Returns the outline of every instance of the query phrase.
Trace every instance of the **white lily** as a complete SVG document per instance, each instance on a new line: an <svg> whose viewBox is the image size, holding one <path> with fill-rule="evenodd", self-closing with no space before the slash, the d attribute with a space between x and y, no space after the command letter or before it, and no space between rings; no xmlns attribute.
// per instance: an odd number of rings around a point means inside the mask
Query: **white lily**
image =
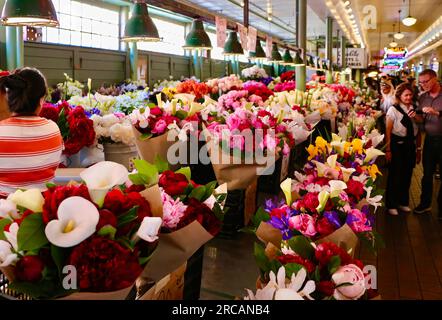
<svg viewBox="0 0 442 320"><path fill-rule="evenodd" d="M365 151L366 155L365 160L364 158L364 163L368 163L372 160L377 158L379 156L385 155L385 153L373 147L371 147Z"/></svg>
<svg viewBox="0 0 442 320"><path fill-rule="evenodd" d="M333 181L329 181L330 189L330 196L331 198L338 197L341 192L347 188L347 187L346 183L340 180L331 180Z"/></svg>
<svg viewBox="0 0 442 320"><path fill-rule="evenodd" d="M323 177L328 166L321 162L315 161L317 160L312 160L312 161L316 166L318 174L318 177Z"/></svg>
<svg viewBox="0 0 442 320"><path fill-rule="evenodd" d="M190 107L190 109L188 113L189 116L192 116L203 109L204 109L204 106L202 104L194 102L191 102Z"/></svg>
<svg viewBox="0 0 442 320"><path fill-rule="evenodd" d="M1 240L0 241L0 267L7 267L12 264L14 264L18 261L18 257L17 254L13 253L12 250L12 246L7 241Z"/></svg>
<svg viewBox="0 0 442 320"><path fill-rule="evenodd" d="M381 199L382 201L383 197L382 195L373 196L375 197L371 198L371 193L373 189L373 187L364 187L364 191L365 190L367 194L366 197L366 201L375 208L374 212L376 212L378 207L382 206Z"/></svg>
<svg viewBox="0 0 442 320"><path fill-rule="evenodd" d="M159 93L156 95L157 103L158 107L162 109L163 108L163 104L162 97L161 93Z"/></svg>
<svg viewBox="0 0 442 320"><path fill-rule="evenodd" d="M366 136L366 138L371 140L372 142L372 146L375 147L381 143L384 139L384 134L381 135L376 129L375 129Z"/></svg>
<svg viewBox="0 0 442 320"><path fill-rule="evenodd" d="M159 230L161 227L162 223L162 219L158 217L145 217L142 222L138 231L137 232L137 236L142 239L148 242L153 242L157 240L158 238L158 234Z"/></svg>
<svg viewBox="0 0 442 320"><path fill-rule="evenodd" d="M343 178L344 182L348 182L348 179L349 181L351 175L357 170L353 168L349 168L341 167L342 175L343 173Z"/></svg>
<svg viewBox="0 0 442 320"><path fill-rule="evenodd" d="M330 197L330 193L328 191L324 190L322 190L318 195L319 204L317 208L315 209L319 212L322 212L325 208L327 202Z"/></svg>
<svg viewBox="0 0 442 320"><path fill-rule="evenodd" d="M338 155L336 154L332 155L327 158L327 162L328 166L332 169L335 169L336 168L336 164Z"/></svg>
<svg viewBox="0 0 442 320"><path fill-rule="evenodd" d="M16 204L13 201L5 199L0 199L0 218L9 218L16 219L20 218L20 214L17 210Z"/></svg>
<svg viewBox="0 0 442 320"><path fill-rule="evenodd" d="M367 182L368 176L364 173L363 173L358 176L354 176L351 178L362 183L365 184L366 180Z"/></svg>
<svg viewBox="0 0 442 320"><path fill-rule="evenodd" d="M30 210L36 213L42 212L43 210L44 199L39 189L30 189L25 191L18 190L13 194L9 195L8 199L15 203L16 205Z"/></svg>
<svg viewBox="0 0 442 320"><path fill-rule="evenodd" d="M292 179L290 178L285 179L280 185L280 187L283 192L285 196L287 205L289 205L290 206L292 202L292 197L291 193L292 189Z"/></svg>
<svg viewBox="0 0 442 320"><path fill-rule="evenodd" d="M108 191L115 186L125 183L128 179L128 172L127 168L120 164L113 162L108 161L104 161L96 164L88 168L80 173L80 177L85 182L87 186L92 200L100 207L103 205L105 197Z"/></svg>
<svg viewBox="0 0 442 320"><path fill-rule="evenodd" d="M99 213L94 204L84 198L75 196L65 199L60 205L57 212L58 219L50 221L46 226L45 231L46 236L49 242L59 247L67 248L75 246L94 234L99 220Z"/></svg>
<svg viewBox="0 0 442 320"><path fill-rule="evenodd" d="M332 141L330 144L334 149L340 156L343 156L345 151L345 141Z"/></svg>
<svg viewBox="0 0 442 320"><path fill-rule="evenodd" d="M342 137L341 137L338 135L334 133L332 133L332 142L340 142L342 141Z"/></svg>
<svg viewBox="0 0 442 320"><path fill-rule="evenodd" d="M347 126L342 126L338 128L338 134L345 142L347 139L348 134L348 130Z"/></svg>
<svg viewBox="0 0 442 320"><path fill-rule="evenodd" d="M11 224L9 228L9 231L4 231L4 235L6 239L11 245L15 252L19 251L18 250L18 246L17 235L19 227L17 223L15 222Z"/></svg>

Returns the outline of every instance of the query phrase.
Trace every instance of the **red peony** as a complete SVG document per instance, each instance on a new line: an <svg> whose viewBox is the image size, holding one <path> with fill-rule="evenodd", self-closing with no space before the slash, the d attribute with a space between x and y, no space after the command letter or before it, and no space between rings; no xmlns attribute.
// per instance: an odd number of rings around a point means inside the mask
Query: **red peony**
<svg viewBox="0 0 442 320"><path fill-rule="evenodd" d="M318 283L317 284L317 290L322 293L326 296L328 297L333 295L334 294L335 286L333 282L331 281L322 281Z"/></svg>
<svg viewBox="0 0 442 320"><path fill-rule="evenodd" d="M97 236L94 236L84 241L74 248L67 263L76 267L79 287L81 291L98 292L104 292L120 290L131 286L143 270L139 264L137 250L132 251L124 247L117 242L109 239Z"/></svg>
<svg viewBox="0 0 442 320"><path fill-rule="evenodd" d="M302 200L298 202L298 210L302 208L304 208L308 210L308 211L312 213L316 213L316 208L319 206L318 193L307 193Z"/></svg>
<svg viewBox="0 0 442 320"><path fill-rule="evenodd" d="M126 206L125 207L126 200L125 196L121 190L117 189L113 189L106 194L103 205L103 209L106 209L118 216L119 215L127 211Z"/></svg>
<svg viewBox="0 0 442 320"><path fill-rule="evenodd" d="M42 108L40 112L39 116L53 121L56 123L58 122L59 118L59 112L58 108L49 103L45 103Z"/></svg>
<svg viewBox="0 0 442 320"><path fill-rule="evenodd" d="M176 230L180 229L190 224L194 221L198 221L204 228L209 233L214 236L220 232L221 228L221 222L213 213L211 209L204 204L194 198L190 198L188 202L188 206L181 220L178 224Z"/></svg>
<svg viewBox="0 0 442 320"><path fill-rule="evenodd" d="M332 233L336 230L333 224L332 225L326 217L322 217L316 221L316 229L321 236L322 237L328 236L328 235Z"/></svg>
<svg viewBox="0 0 442 320"><path fill-rule="evenodd" d="M178 173L174 173L173 171L167 170L162 173L159 179L159 186L164 189L165 192L171 196L176 196L184 194L185 191L189 184L187 178L184 174Z"/></svg>
<svg viewBox="0 0 442 320"><path fill-rule="evenodd" d="M284 265L291 263L294 263L299 264L305 267L305 268L309 274L315 271L315 266L312 262L307 259L302 258L301 256L288 254L286 255L282 255L277 258L280 263Z"/></svg>
<svg viewBox="0 0 442 320"><path fill-rule="evenodd" d="M341 265L345 265L349 264L353 262L353 260L349 254L335 244L330 242L325 242L327 243L322 243L318 245L315 251L315 256L316 258L319 262L321 266L327 266L333 256L340 256L341 260Z"/></svg>
<svg viewBox="0 0 442 320"><path fill-rule="evenodd" d="M286 82L291 80L295 80L295 71L291 70L292 71L289 71L282 73L280 77L281 81L282 82Z"/></svg>
<svg viewBox="0 0 442 320"><path fill-rule="evenodd" d="M113 226L115 229L117 226L117 217L111 211L106 209L103 209L99 211L100 218L96 228L96 231L98 231L103 227L107 225Z"/></svg>
<svg viewBox="0 0 442 320"><path fill-rule="evenodd" d="M146 188L144 185L138 185L132 184L131 186L125 189L126 194L127 193L134 192L138 192L138 193L143 191L147 189Z"/></svg>
<svg viewBox="0 0 442 320"><path fill-rule="evenodd" d="M63 186L51 187L47 191L43 192L43 196L45 200L43 207L43 214L42 212L43 221L46 225L51 220L57 219L57 214L58 208L62 201L70 197L77 196L82 197L90 201L91 201L88 189L85 185L81 184L82 185Z"/></svg>
<svg viewBox="0 0 442 320"><path fill-rule="evenodd" d="M41 280L43 271L45 266L42 260L39 256L23 256L17 263L14 270L15 277L20 281L31 282L37 282Z"/></svg>
<svg viewBox="0 0 442 320"><path fill-rule="evenodd" d="M364 189L364 185L360 182L353 179L350 179L347 183L347 187L346 192L350 195L354 196L358 201L361 199L365 192Z"/></svg>

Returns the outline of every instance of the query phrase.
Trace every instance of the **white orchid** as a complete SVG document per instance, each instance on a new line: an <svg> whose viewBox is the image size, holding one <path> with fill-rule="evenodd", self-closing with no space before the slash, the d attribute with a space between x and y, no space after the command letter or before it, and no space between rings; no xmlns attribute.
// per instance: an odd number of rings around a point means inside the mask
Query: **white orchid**
<svg viewBox="0 0 442 320"><path fill-rule="evenodd" d="M44 199L39 189L30 189L25 191L19 190L12 194L8 196L8 200L12 201L18 206L28 209L36 213L42 212L43 210Z"/></svg>
<svg viewBox="0 0 442 320"><path fill-rule="evenodd" d="M2 240L0 240L0 267L7 267L12 264L12 265L16 263L18 260L18 256L12 251L12 247L11 244L6 241Z"/></svg>
<svg viewBox="0 0 442 320"><path fill-rule="evenodd" d="M100 207L103 205L105 197L108 191L115 186L120 185L124 183L128 180L128 172L127 168L120 164L113 162L108 161L104 161L96 164L88 168L80 173L81 179L85 182L87 186L92 200Z"/></svg>
<svg viewBox="0 0 442 320"><path fill-rule="evenodd" d="M63 248L68 248L77 245L95 233L97 225L99 221L99 213L94 204L84 198L75 196L65 199L60 205L57 212L58 219L52 220L46 225L45 232L46 236L50 243Z"/></svg>
<svg viewBox="0 0 442 320"><path fill-rule="evenodd" d="M162 223L162 219L158 217L145 217L142 222L138 231L137 232L137 236L142 239L148 242L153 242L157 240L158 238L158 234L159 230L161 227Z"/></svg>
<svg viewBox="0 0 442 320"><path fill-rule="evenodd" d="M279 268L277 277L272 270L269 275L270 280L266 286L262 289L258 289L255 295L251 290L247 290L248 296L244 299L249 300L303 300L306 298L312 300L314 299L310 296L315 290L316 288L314 280L310 280L303 286L307 276L306 269L302 268L296 273L298 274L293 273L289 281L287 281L285 268L283 266Z"/></svg>
<svg viewBox="0 0 442 320"><path fill-rule="evenodd" d="M5 199L0 199L0 218L9 218L16 219L20 218L20 214L17 210L17 206L13 201Z"/></svg>
<svg viewBox="0 0 442 320"><path fill-rule="evenodd" d="M367 193L366 198L365 200L376 209L373 211L376 212L378 207L382 206L382 204L381 202L383 198L383 196L381 195L374 196L372 199L371 194L373 187L364 187L364 189L366 192Z"/></svg>

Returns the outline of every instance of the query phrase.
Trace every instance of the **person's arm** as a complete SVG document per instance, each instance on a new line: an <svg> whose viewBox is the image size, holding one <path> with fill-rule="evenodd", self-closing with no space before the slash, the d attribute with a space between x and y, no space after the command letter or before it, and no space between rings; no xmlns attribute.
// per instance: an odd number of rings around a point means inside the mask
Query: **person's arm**
<svg viewBox="0 0 442 320"><path fill-rule="evenodd" d="M386 152L386 159L389 163L391 160L391 136L394 122L392 118L387 115L386 120L386 149L385 154Z"/></svg>

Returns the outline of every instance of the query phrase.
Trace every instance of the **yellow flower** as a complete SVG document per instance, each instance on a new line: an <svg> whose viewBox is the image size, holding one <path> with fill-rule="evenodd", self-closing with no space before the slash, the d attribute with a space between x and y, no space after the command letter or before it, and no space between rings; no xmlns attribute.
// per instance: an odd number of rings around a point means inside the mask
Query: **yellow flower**
<svg viewBox="0 0 442 320"><path fill-rule="evenodd" d="M317 137L315 141L316 147L320 150L324 152L328 152L327 151L328 144L326 140L319 136L320 137Z"/></svg>
<svg viewBox="0 0 442 320"><path fill-rule="evenodd" d="M363 141L359 139L354 139L352 142L352 148L354 153L358 153L361 154L363 150Z"/></svg>
<svg viewBox="0 0 442 320"><path fill-rule="evenodd" d="M308 160L310 160L314 158L318 155L318 148L311 144L307 149L306 149L309 154Z"/></svg>
<svg viewBox="0 0 442 320"><path fill-rule="evenodd" d="M363 167L363 169L366 169L373 180L376 180L377 174L381 175L382 177L382 173L379 170L376 164L374 164L372 165L367 167Z"/></svg>
<svg viewBox="0 0 442 320"><path fill-rule="evenodd" d="M351 148L352 144L350 142L346 141L344 144L344 152L350 154L351 154Z"/></svg>

